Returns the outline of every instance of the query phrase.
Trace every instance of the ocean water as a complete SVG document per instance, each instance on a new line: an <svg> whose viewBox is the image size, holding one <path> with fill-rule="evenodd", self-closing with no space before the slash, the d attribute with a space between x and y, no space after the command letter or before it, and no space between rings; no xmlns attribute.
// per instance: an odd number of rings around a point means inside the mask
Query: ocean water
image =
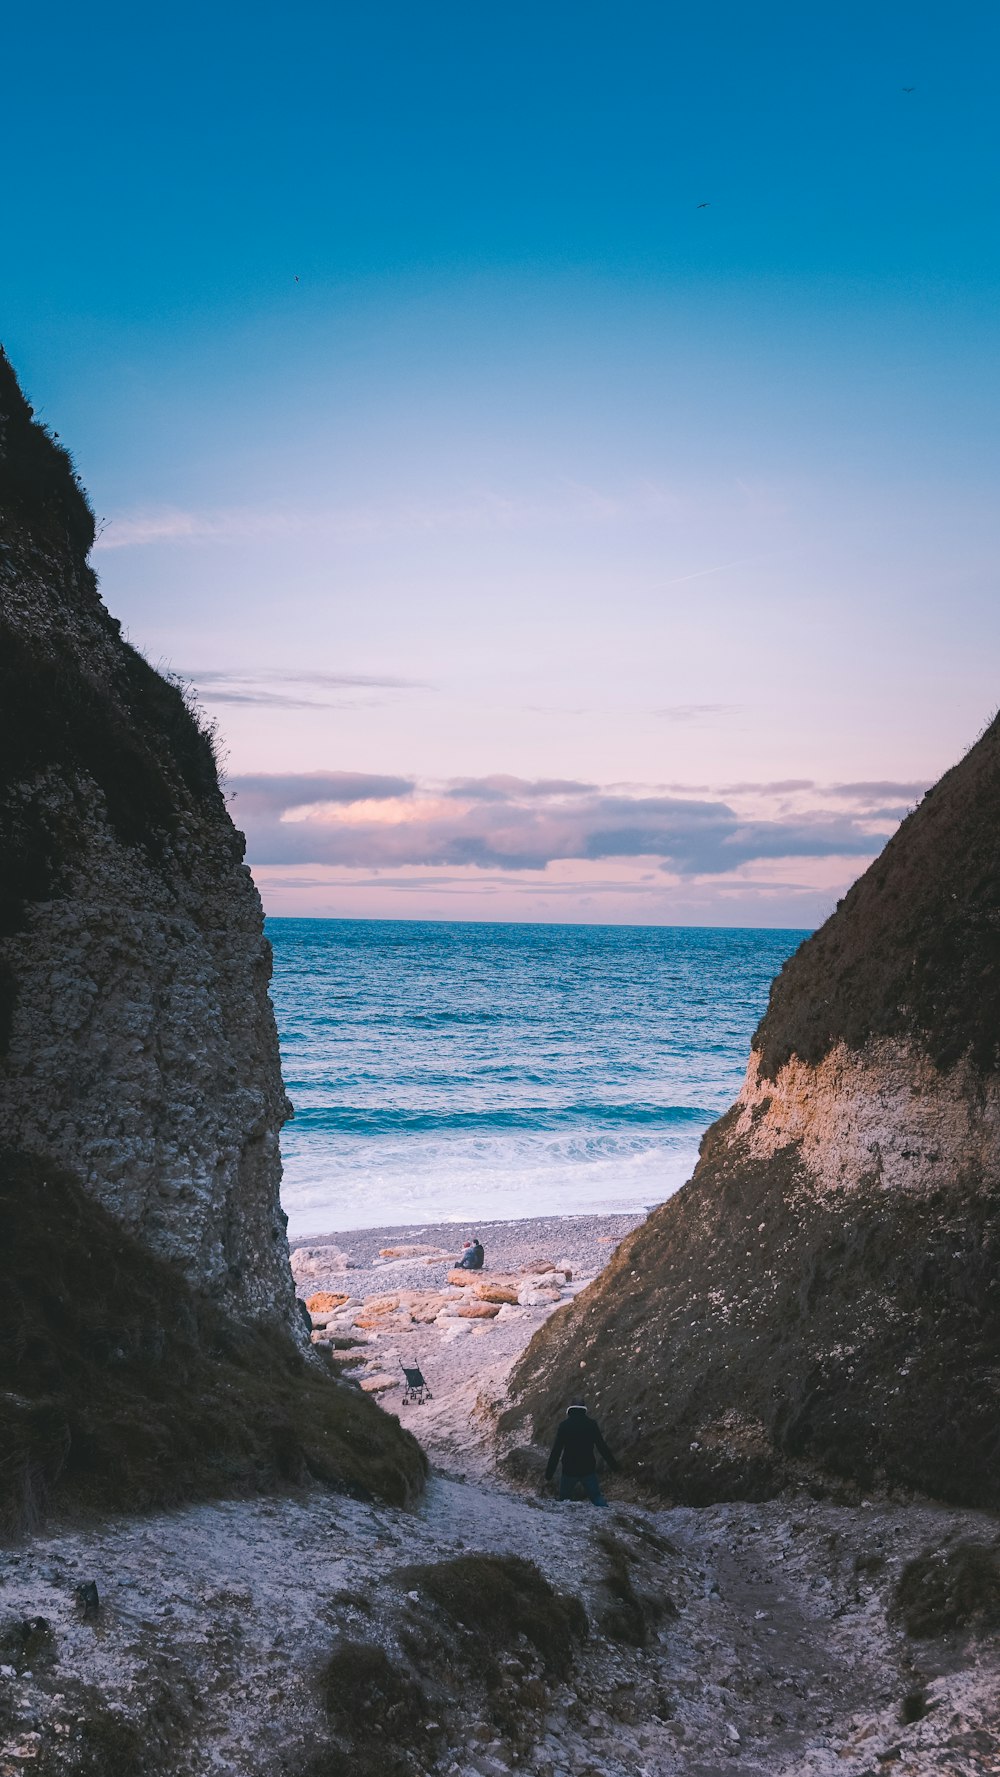
<svg viewBox="0 0 1000 1777"><path fill-rule="evenodd" d="M743 1077L751 1035L765 1008L770 980L806 933L781 930L268 919L275 963L273 989L286 1085L297 1114L283 1132L284 1203L292 1236L379 1225L643 1209L664 1199L690 1176L703 1130L733 1101Z"/></svg>

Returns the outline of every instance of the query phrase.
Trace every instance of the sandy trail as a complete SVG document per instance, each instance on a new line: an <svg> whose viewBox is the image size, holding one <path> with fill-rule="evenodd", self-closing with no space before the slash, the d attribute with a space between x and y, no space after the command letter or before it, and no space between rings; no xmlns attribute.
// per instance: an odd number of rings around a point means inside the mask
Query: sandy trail
<svg viewBox="0 0 1000 1777"><path fill-rule="evenodd" d="M548 1682L515 1736L499 1731L483 1688L442 1671L448 1740L412 1767L452 1777L496 1777L523 1769L534 1777L814 1777L1000 1773L1000 1655L995 1637L914 1644L890 1619L888 1604L903 1564L922 1549L965 1538L994 1543L994 1519L919 1503L840 1506L804 1498L656 1512L614 1502L608 1512L515 1490L492 1471L489 1404L502 1390L504 1372L547 1307L450 1338L444 1325L427 1337L435 1401L406 1415L433 1454L427 1497L410 1513L311 1491L292 1496L213 1504L49 1534L0 1555L0 1611L6 1623L42 1615L55 1639L35 1667L16 1661L0 1670L0 1776L61 1769L57 1759L97 1704L126 1712L178 1777L274 1777L303 1770L324 1732L316 1681L320 1664L341 1637L379 1644L401 1659L409 1636L425 1642L434 1625L419 1591L393 1578L400 1568L474 1552L527 1555L559 1590L579 1595L592 1626L570 1679ZM624 1641L609 1617L615 1559L637 1598L644 1646ZM104 1601L98 1620L83 1620L73 1587L95 1578ZM919 1690L929 1712L908 1726L901 1721L902 1699ZM395 1331L379 1337L379 1362L399 1340ZM574 1230L593 1257L597 1234ZM383 1294L386 1267L368 1266Z"/></svg>

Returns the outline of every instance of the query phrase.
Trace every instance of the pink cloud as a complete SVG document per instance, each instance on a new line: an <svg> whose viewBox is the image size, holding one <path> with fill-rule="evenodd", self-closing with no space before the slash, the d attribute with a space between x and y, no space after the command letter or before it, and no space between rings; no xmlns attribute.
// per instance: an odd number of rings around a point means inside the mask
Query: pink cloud
<svg viewBox="0 0 1000 1777"><path fill-rule="evenodd" d="M432 786L401 777L319 772L233 778L238 817L247 830L249 860L257 865L321 864L368 870L422 867L541 872L556 861L654 859L661 869L682 877L725 876L765 859L869 858L889 838L889 830L874 828L868 809L800 808L769 816L742 811L723 799L679 795L623 793L572 780L529 780L499 775Z"/></svg>

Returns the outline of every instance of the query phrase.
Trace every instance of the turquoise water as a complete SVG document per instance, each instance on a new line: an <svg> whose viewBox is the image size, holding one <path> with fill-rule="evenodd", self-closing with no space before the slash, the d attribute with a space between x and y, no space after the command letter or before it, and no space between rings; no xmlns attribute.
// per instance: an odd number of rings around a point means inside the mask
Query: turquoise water
<svg viewBox="0 0 1000 1777"><path fill-rule="evenodd" d="M806 933L780 930L269 919L275 962L273 987L286 1084L297 1114L283 1132L284 1200L291 1235L387 1224L641 1209L663 1199L690 1175L702 1132L735 1098L744 1072L751 1035L766 1005L769 982Z"/></svg>

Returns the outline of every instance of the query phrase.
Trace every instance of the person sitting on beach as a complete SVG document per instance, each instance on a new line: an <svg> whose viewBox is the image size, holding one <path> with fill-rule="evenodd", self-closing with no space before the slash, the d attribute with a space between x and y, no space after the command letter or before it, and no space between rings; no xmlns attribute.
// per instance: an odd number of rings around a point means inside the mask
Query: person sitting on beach
<svg viewBox="0 0 1000 1777"><path fill-rule="evenodd" d="M485 1255L484 1249L477 1236L465 1244L462 1256L458 1263L458 1268L473 1270L483 1269Z"/></svg>
<svg viewBox="0 0 1000 1777"><path fill-rule="evenodd" d="M585 1402L578 1398L572 1401L565 1417L559 1425L545 1472L546 1480L551 1481L561 1460L562 1466L559 1499L563 1501L573 1498L578 1487L582 1488L593 1505L604 1507L608 1504L602 1494L596 1470L595 1448L612 1470L618 1469L618 1463L603 1439L596 1421L588 1415Z"/></svg>

